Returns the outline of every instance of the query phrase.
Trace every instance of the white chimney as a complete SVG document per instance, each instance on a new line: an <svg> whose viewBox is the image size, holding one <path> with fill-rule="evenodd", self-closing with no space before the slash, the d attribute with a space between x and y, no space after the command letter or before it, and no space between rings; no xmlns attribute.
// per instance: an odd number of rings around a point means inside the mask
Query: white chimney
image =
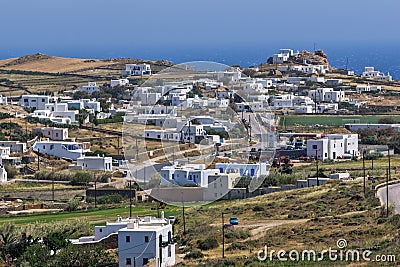
<svg viewBox="0 0 400 267"><path fill-rule="evenodd" d="M164 212L165 211L161 211L161 219L164 220L165 219Z"/></svg>

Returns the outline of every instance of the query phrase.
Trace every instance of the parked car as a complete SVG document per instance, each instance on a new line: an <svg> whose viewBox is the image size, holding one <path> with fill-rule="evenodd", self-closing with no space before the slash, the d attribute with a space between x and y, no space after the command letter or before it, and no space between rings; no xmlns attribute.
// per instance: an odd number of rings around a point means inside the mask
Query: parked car
<svg viewBox="0 0 400 267"><path fill-rule="evenodd" d="M239 221L238 223L238 218L234 216L233 215L230 219L230 224L233 225L238 225Z"/></svg>

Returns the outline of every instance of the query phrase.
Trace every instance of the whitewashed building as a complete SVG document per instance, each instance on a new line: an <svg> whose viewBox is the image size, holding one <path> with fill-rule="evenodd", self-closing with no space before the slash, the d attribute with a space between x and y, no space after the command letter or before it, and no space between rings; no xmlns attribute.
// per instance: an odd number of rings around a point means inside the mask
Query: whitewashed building
<svg viewBox="0 0 400 267"><path fill-rule="evenodd" d="M383 73L379 71L374 70L374 67L365 67L365 69L363 73L362 72L362 77L369 78L386 81L392 81L392 77L389 73L386 75Z"/></svg>
<svg viewBox="0 0 400 267"><path fill-rule="evenodd" d="M108 171L112 171L112 157L107 157L101 156L97 155L99 156L82 156L78 158L77 157L77 161L76 166L80 166L83 170L89 170Z"/></svg>
<svg viewBox="0 0 400 267"><path fill-rule="evenodd" d="M136 76L151 75L152 73L151 66L148 64L142 63L144 64L126 64L126 68L123 74L128 75Z"/></svg>
<svg viewBox="0 0 400 267"><path fill-rule="evenodd" d="M99 90L99 86L97 86L96 82L88 82L88 85L87 86L83 86L79 87L79 90L82 91L86 92L90 95L94 92L100 91Z"/></svg>
<svg viewBox="0 0 400 267"><path fill-rule="evenodd" d="M50 141L36 141L32 147L33 151L49 155L74 161L83 156L85 153L90 151L90 143L86 142L82 143L73 142L57 141Z"/></svg>
<svg viewBox="0 0 400 267"><path fill-rule="evenodd" d="M54 102L54 98L50 96L42 95L22 95L20 100L19 102L20 106L24 107L25 108L32 108L38 110L44 110L46 105Z"/></svg>
<svg viewBox="0 0 400 267"><path fill-rule="evenodd" d="M11 153L25 153L27 150L27 144L22 142L16 141L0 141L0 147L4 147L9 148Z"/></svg>
<svg viewBox="0 0 400 267"><path fill-rule="evenodd" d="M7 99L7 97L2 95L0 95L0 104L8 104Z"/></svg>
<svg viewBox="0 0 400 267"><path fill-rule="evenodd" d="M318 160L332 159L333 160L340 158L349 158L354 157L359 155L358 146L358 134L331 134L321 139L311 139L307 141L307 156L312 157L318 156L317 157Z"/></svg>
<svg viewBox="0 0 400 267"><path fill-rule="evenodd" d="M344 91L336 91L332 88L319 88L315 90L309 90L308 96L315 101L322 102L341 102L346 100Z"/></svg>
<svg viewBox="0 0 400 267"><path fill-rule="evenodd" d="M112 79L110 82L110 87L113 87L111 88L118 86L125 86L129 85L129 80L126 78L122 78L120 79Z"/></svg>
<svg viewBox="0 0 400 267"><path fill-rule="evenodd" d="M220 173L237 173L241 176L259 177L261 175L269 175L270 168L270 164L266 163L216 163L215 167L219 170Z"/></svg>
<svg viewBox="0 0 400 267"><path fill-rule="evenodd" d="M68 128L62 128L48 127L44 127L42 128L36 128L32 129L32 134L35 135L40 135L46 138L48 138L54 141L63 141L67 139L68 139Z"/></svg>
<svg viewBox="0 0 400 267"><path fill-rule="evenodd" d="M128 223L126 228L123 228L118 231L118 258L120 267L127 267L134 266L139 267L147 265L151 259L155 258L155 265L161 267L166 267L175 265L175 242L173 236L173 231L172 226L167 219L162 218L160 219L150 217L138 218L132 222Z"/></svg>
<svg viewBox="0 0 400 267"><path fill-rule="evenodd" d="M1 158L0 159L0 184L3 183L7 182L7 172L4 167L2 163Z"/></svg>
<svg viewBox="0 0 400 267"><path fill-rule="evenodd" d="M160 171L161 178L161 185L169 185L173 184L182 185L194 185L202 187L208 187L208 175L215 175L219 174L219 169L206 169L205 164L188 164L181 167L180 165L168 166L163 167Z"/></svg>
<svg viewBox="0 0 400 267"><path fill-rule="evenodd" d="M169 220L165 218L163 210L160 218L150 217L151 216L124 219L118 216L117 222L107 222L105 226L95 226L94 232L94 236L88 236L77 239L70 240L73 245L97 244L115 235L118 235L118 261L120 267L139 267L147 265L153 259L155 259L155 266L166 267L175 265L175 246L176 240L173 235L173 229Z"/></svg>

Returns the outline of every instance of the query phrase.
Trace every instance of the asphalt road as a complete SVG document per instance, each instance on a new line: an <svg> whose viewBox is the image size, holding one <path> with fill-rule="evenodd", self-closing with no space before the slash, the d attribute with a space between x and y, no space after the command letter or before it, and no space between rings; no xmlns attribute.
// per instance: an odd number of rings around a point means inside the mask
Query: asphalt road
<svg viewBox="0 0 400 267"><path fill-rule="evenodd" d="M396 214L400 214L400 184L392 184L394 185L389 185L389 205L393 205L395 208L395 212ZM377 190L377 196L379 199L382 205L386 205L387 197L387 193L386 186L382 187Z"/></svg>

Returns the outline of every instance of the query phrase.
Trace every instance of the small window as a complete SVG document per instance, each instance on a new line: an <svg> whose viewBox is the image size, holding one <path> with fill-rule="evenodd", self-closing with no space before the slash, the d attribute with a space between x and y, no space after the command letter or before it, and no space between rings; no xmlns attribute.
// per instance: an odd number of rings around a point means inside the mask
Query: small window
<svg viewBox="0 0 400 267"><path fill-rule="evenodd" d="M99 229L100 234L102 231L102 229Z"/></svg>
<svg viewBox="0 0 400 267"><path fill-rule="evenodd" d="M144 265L148 264L149 260L148 258L143 258L143 265Z"/></svg>
<svg viewBox="0 0 400 267"><path fill-rule="evenodd" d="M148 243L149 241L149 236L145 236L144 240L145 238L145 243Z"/></svg>
<svg viewBox="0 0 400 267"><path fill-rule="evenodd" d="M126 243L129 243L130 241L130 236L126 236Z"/></svg>
<svg viewBox="0 0 400 267"><path fill-rule="evenodd" d="M126 258L126 265L132 265L131 258Z"/></svg>
<svg viewBox="0 0 400 267"><path fill-rule="evenodd" d="M312 145L312 149L318 149L318 146L316 145Z"/></svg>

